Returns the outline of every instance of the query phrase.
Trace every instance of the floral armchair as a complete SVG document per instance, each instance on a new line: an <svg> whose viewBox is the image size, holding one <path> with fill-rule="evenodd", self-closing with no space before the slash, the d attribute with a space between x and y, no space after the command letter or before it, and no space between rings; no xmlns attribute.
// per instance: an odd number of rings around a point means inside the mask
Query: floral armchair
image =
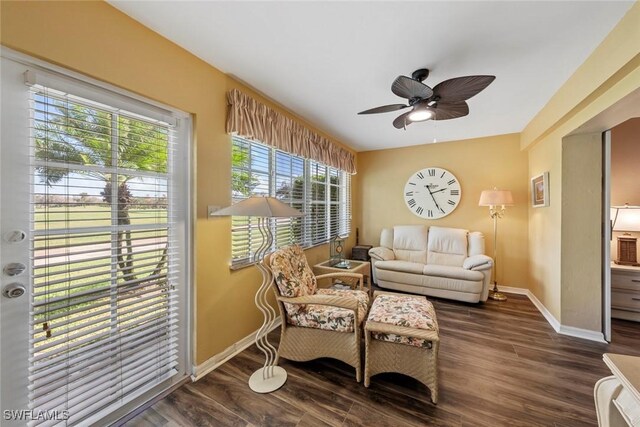
<svg viewBox="0 0 640 427"><path fill-rule="evenodd" d="M282 320L281 336L277 356L296 361L306 361L318 358L327 357L338 359L354 367L357 381L361 382L361 363L360 359L361 325L367 314L369 302L368 293L363 290L363 278L361 274L342 272L315 276L309 266L303 251L298 245L283 247L267 257L266 262L273 274L272 284L276 297ZM359 279L355 282L359 289L343 290L317 288L317 280L325 278L346 278Z"/></svg>

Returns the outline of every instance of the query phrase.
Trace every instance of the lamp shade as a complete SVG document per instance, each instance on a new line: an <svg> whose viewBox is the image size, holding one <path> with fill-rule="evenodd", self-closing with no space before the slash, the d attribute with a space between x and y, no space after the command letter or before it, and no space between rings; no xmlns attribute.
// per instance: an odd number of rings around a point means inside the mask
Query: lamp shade
<svg viewBox="0 0 640 427"><path fill-rule="evenodd" d="M283 218L303 216L303 213L295 209L273 197L253 196L234 204L212 213L213 216L237 216L260 217L279 217Z"/></svg>
<svg viewBox="0 0 640 427"><path fill-rule="evenodd" d="M495 189L491 190L485 190L481 193L479 202L479 206L489 206L510 205L514 204L512 195L511 191L507 190L502 190Z"/></svg>
<svg viewBox="0 0 640 427"><path fill-rule="evenodd" d="M621 231L640 232L640 206L632 206L626 205L624 206L616 206L612 207L612 217L614 221L613 226L613 231Z"/></svg>

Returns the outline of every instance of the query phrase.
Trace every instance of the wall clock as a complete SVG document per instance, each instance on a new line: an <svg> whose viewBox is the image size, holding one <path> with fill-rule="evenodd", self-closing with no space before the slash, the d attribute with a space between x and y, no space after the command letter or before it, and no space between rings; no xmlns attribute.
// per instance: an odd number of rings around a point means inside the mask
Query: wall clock
<svg viewBox="0 0 640 427"><path fill-rule="evenodd" d="M421 170L412 175L408 180L404 188L404 199L407 206L411 212L420 217L426 219L438 219L446 216L455 210L459 203L461 198L461 189L459 181L452 173L444 169L436 167L430 167Z"/></svg>

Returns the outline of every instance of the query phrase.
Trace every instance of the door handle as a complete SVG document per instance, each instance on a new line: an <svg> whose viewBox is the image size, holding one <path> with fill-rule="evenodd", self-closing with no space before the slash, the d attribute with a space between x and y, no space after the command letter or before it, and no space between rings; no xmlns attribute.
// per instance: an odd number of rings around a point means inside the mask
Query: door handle
<svg viewBox="0 0 640 427"><path fill-rule="evenodd" d="M23 273L26 268L25 264L19 263L9 263L4 266L3 271L6 275L11 276L16 276L22 273Z"/></svg>

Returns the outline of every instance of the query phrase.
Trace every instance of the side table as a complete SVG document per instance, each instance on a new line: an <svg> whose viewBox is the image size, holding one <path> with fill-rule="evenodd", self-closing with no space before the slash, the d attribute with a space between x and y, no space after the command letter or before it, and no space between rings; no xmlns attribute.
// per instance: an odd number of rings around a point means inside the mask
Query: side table
<svg viewBox="0 0 640 427"><path fill-rule="evenodd" d="M331 265L332 261L328 260L313 266L313 270L316 275L339 272L359 273L363 275L363 280L364 284L370 296L371 293L370 263L365 261L345 260L349 267L337 267Z"/></svg>
<svg viewBox="0 0 640 427"><path fill-rule="evenodd" d="M640 267L613 264L612 262L611 267L611 317L640 322Z"/></svg>

